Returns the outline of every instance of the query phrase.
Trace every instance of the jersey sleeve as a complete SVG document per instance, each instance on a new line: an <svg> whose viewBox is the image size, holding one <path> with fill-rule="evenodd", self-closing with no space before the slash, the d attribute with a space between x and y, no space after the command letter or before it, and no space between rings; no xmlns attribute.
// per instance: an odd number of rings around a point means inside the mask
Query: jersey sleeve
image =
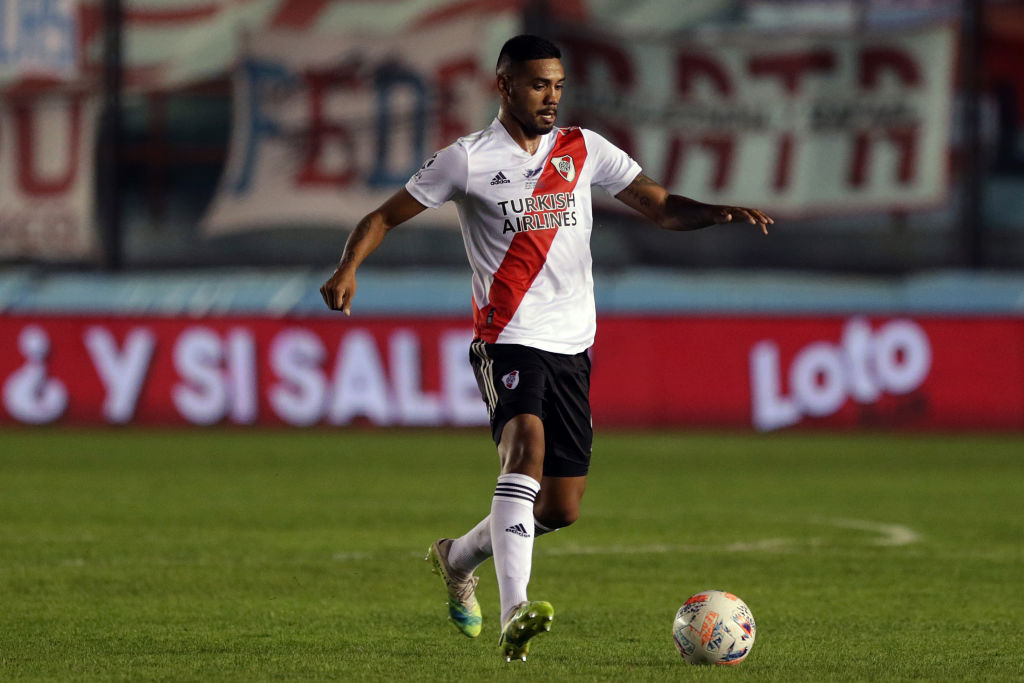
<svg viewBox="0 0 1024 683"><path fill-rule="evenodd" d="M588 160L593 163L594 172L592 184L600 186L614 196L626 188L641 172L641 166L627 154L600 135L592 131L584 129L584 135L587 147Z"/></svg>
<svg viewBox="0 0 1024 683"><path fill-rule="evenodd" d="M460 145L454 144L440 150L427 160L405 185L406 190L420 203L430 208L438 208L448 200L457 199L464 193L467 183L468 166L466 152Z"/></svg>

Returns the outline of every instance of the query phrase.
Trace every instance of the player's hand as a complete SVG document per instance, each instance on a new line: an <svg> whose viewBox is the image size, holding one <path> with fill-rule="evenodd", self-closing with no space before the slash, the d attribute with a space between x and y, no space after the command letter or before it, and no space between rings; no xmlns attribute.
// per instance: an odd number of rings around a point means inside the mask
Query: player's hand
<svg viewBox="0 0 1024 683"><path fill-rule="evenodd" d="M326 304L329 309L343 311L347 316L351 314L351 303L357 288L354 269L339 266L331 276L320 289L321 294Z"/></svg>
<svg viewBox="0 0 1024 683"><path fill-rule="evenodd" d="M743 222L750 223L759 226L764 235L768 235L768 225L773 224L774 220L762 211L756 209L728 206L714 206L712 209L712 219L717 224Z"/></svg>

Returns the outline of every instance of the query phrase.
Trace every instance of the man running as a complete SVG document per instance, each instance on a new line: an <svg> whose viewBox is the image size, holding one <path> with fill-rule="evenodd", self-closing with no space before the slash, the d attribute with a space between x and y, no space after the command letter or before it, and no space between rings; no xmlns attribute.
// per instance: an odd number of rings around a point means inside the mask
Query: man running
<svg viewBox="0 0 1024 683"><path fill-rule="evenodd" d="M426 556L447 584L449 617L465 636L476 637L481 632L481 612L475 596L475 569L491 555L494 559L500 597L500 651L505 660L526 659L531 638L549 629L555 612L548 601L530 601L527 595L535 537L569 525L577 519L591 456L592 428L589 403L590 363L587 353L597 331L589 240L592 228L591 185L597 185L666 230L692 230L724 223L750 223L766 233L772 219L757 209L706 204L673 194L643 174L637 163L594 131L554 127L565 78L559 48L544 38L521 34L504 43L495 68L501 108L490 126L458 140L431 157L402 189L359 222L346 244L339 266L320 290L328 307L349 314L356 289L356 270L390 230L425 210L455 201L471 268L475 339L469 355L489 414L501 466L489 514L462 537L437 539Z"/></svg>

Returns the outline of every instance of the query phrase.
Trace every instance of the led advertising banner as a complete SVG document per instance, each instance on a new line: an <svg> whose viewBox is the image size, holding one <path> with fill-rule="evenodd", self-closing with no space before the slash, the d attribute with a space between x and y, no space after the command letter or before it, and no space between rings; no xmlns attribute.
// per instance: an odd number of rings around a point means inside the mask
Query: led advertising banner
<svg viewBox="0 0 1024 683"><path fill-rule="evenodd" d="M0 422L31 424L249 425L288 426L458 426L487 424L487 414L469 363L470 326L462 319L369 318L365 319L217 317L203 318L72 316L0 317L0 343L10 351L0 358ZM1024 320L1012 318L787 316L783 317L616 317L602 317L593 356L592 408L596 427L722 427L770 430L790 427L1024 430Z"/></svg>

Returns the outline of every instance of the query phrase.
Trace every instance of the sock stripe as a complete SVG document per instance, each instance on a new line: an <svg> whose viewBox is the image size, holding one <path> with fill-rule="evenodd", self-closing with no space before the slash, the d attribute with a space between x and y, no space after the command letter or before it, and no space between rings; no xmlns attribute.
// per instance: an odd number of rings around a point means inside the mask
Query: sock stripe
<svg viewBox="0 0 1024 683"><path fill-rule="evenodd" d="M512 492L495 492L494 498L507 499L515 499L524 501L532 504L536 501L534 497Z"/></svg>
<svg viewBox="0 0 1024 683"><path fill-rule="evenodd" d="M497 489L507 489L536 496L538 491L535 488L525 485L508 482L499 482L495 485Z"/></svg>
<svg viewBox="0 0 1024 683"><path fill-rule="evenodd" d="M528 497L520 495L512 494L505 494L496 492L494 497L497 498L507 500L521 500L526 502L532 505L535 501L535 497Z"/></svg>
<svg viewBox="0 0 1024 683"><path fill-rule="evenodd" d="M526 501L532 504L536 501L537 492L532 490L527 487L511 485L500 483L495 488L494 497L510 499L518 499Z"/></svg>

